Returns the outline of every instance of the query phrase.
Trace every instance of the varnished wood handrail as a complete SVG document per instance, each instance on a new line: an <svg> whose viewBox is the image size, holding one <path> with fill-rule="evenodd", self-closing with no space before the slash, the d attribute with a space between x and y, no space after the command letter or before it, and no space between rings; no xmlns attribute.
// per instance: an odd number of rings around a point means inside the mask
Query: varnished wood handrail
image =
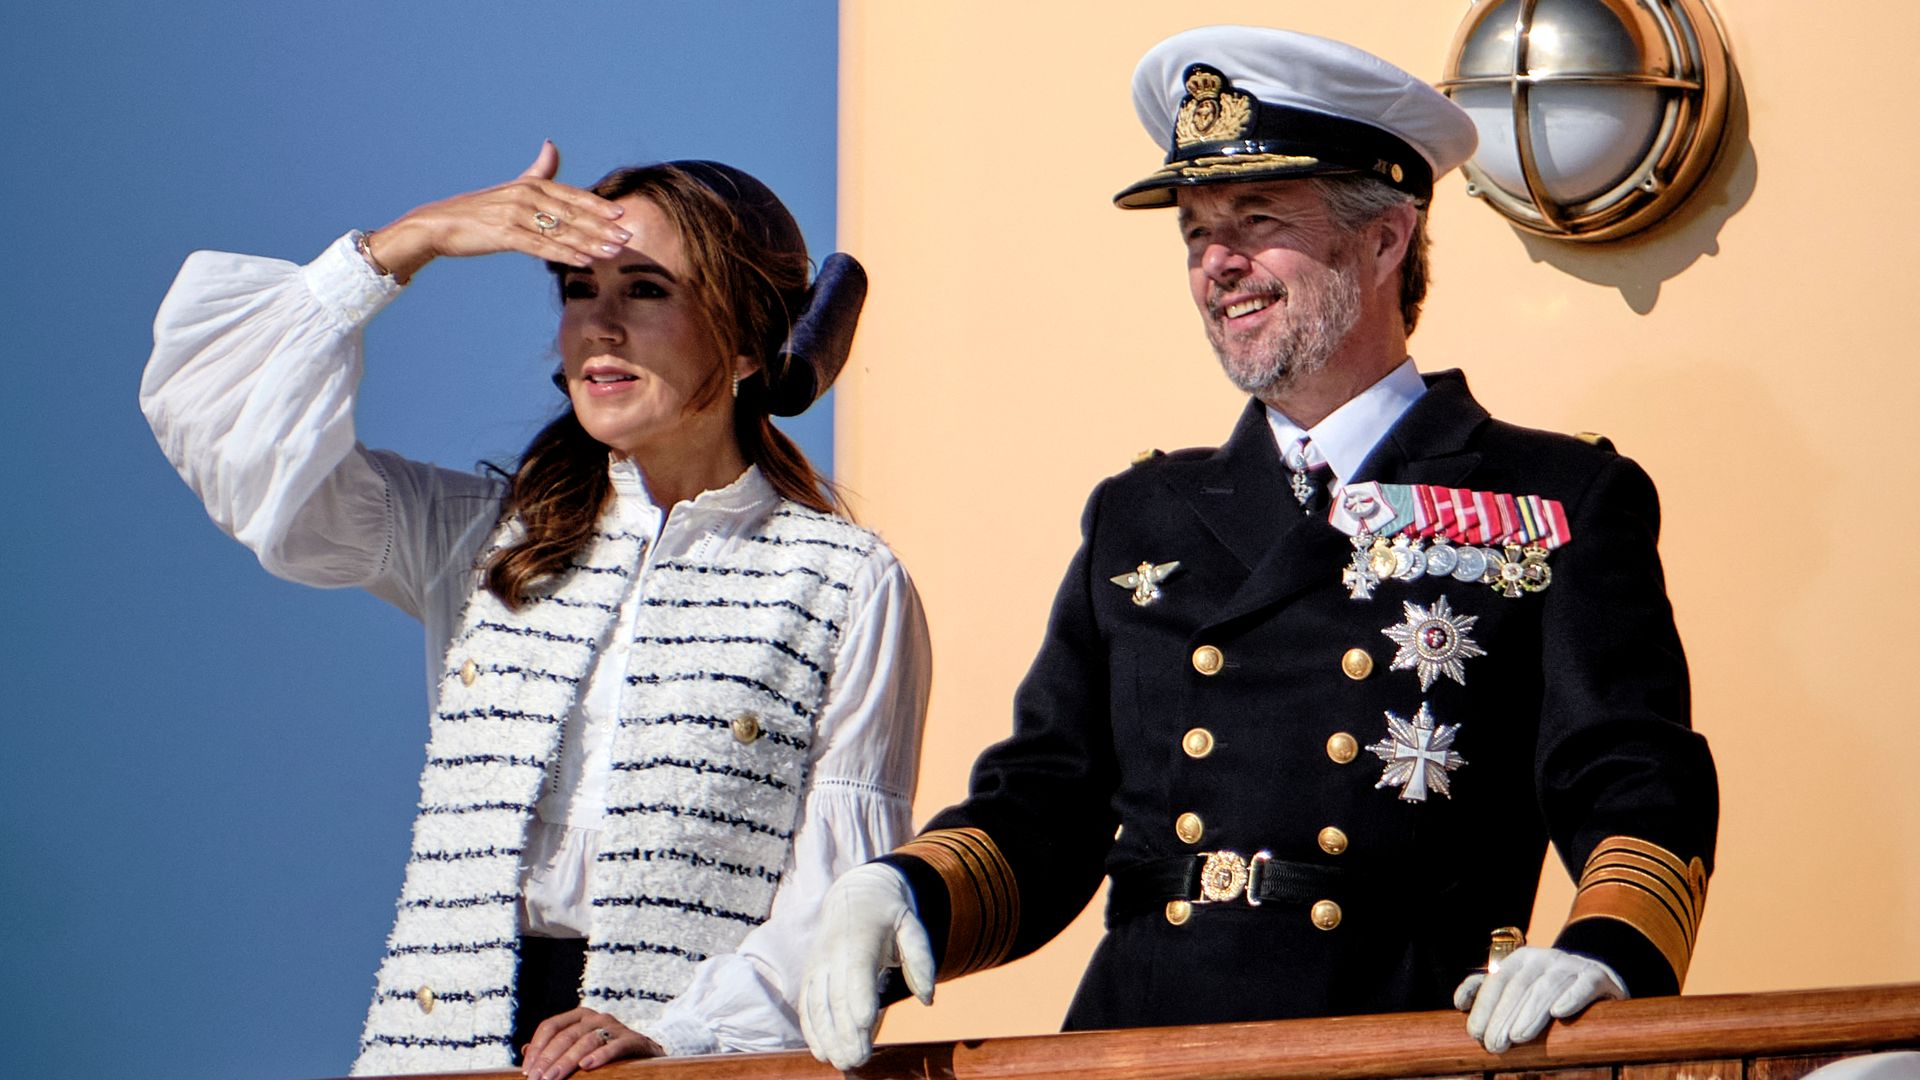
<svg viewBox="0 0 1920 1080"><path fill-rule="evenodd" d="M1466 1035L1462 1016L1449 1011L886 1045L855 1077L974 1080L1037 1076L1109 1080L1181 1080L1198 1076L1226 1080L1373 1080L1407 1076L1518 1071L1643 1062L1671 1062L1920 1046L1920 983L1836 989L1601 1002L1573 1023L1556 1023L1544 1039L1497 1056L1486 1053ZM841 1074L802 1053L728 1055L620 1063L584 1074L594 1080L773 1080L777 1078L831 1078ZM439 1074L442 1080L522 1080L518 1072Z"/></svg>

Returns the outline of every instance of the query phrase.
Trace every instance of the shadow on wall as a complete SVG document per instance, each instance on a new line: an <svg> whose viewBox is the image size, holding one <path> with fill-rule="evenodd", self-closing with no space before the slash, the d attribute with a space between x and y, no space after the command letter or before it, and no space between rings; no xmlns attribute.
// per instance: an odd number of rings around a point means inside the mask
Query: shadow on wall
<svg viewBox="0 0 1920 1080"><path fill-rule="evenodd" d="M1514 229L1533 262L1545 262L1578 279L1617 289L1632 311L1644 315L1654 310L1662 283L1682 273L1701 257L1719 254L1718 235L1724 223L1745 206L1757 186L1757 160L1749 138L1747 102L1738 69L1731 67L1726 136L1717 161L1693 195L1673 216L1645 231L1612 243L1585 244L1553 239Z"/></svg>

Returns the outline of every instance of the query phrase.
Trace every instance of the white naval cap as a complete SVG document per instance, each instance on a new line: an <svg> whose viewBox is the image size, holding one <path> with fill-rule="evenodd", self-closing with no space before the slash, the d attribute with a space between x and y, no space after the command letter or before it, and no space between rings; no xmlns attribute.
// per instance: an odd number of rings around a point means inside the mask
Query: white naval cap
<svg viewBox="0 0 1920 1080"><path fill-rule="evenodd" d="M1477 145L1477 131L1465 111L1425 82L1366 51L1327 38L1281 29L1225 25L1186 30L1157 44L1141 60L1133 76L1134 103L1142 124L1167 154L1163 168L1119 193L1114 200L1123 209L1173 206L1175 189L1181 186L1355 172L1366 173L1424 200L1430 196L1434 180L1470 157Z"/></svg>

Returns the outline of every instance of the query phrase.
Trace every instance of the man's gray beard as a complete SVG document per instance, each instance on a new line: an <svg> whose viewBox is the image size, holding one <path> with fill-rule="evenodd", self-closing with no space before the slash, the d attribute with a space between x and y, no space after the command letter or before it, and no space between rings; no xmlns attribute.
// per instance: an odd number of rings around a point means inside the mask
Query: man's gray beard
<svg viewBox="0 0 1920 1080"><path fill-rule="evenodd" d="M1337 252L1327 275L1302 282L1287 295L1286 324L1263 358L1265 362L1256 368L1244 362L1237 365L1224 347L1224 336L1212 320L1207 323L1209 338L1227 378L1241 391L1254 396L1288 392L1302 379L1323 371L1336 350L1352 330L1360 315L1361 297L1353 260L1345 250ZM1266 341L1248 342L1251 349L1267 345Z"/></svg>

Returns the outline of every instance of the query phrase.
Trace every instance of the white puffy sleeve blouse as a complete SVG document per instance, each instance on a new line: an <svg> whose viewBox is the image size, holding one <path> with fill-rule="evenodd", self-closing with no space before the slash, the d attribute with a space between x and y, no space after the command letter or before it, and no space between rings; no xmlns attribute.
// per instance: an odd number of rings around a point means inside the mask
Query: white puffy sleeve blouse
<svg viewBox="0 0 1920 1080"><path fill-rule="evenodd" d="M252 549L270 573L320 587L362 587L422 620L426 632L429 705L471 580L471 563L494 523L504 487L497 479L430 466L358 445L353 422L365 324L401 290L366 266L348 234L306 266L252 256L198 251L187 260L155 319L155 347L141 386L141 404L161 447L221 528ZM673 1054L775 1050L802 1042L793 1005L820 900L837 874L889 850L907 837L931 664L924 613L905 570L882 544L859 573L814 746L813 778L769 919L746 936L736 952L704 961L686 991L641 1029ZM541 801L523 869L523 925L536 933L587 933L584 881L596 844L598 734L611 722L609 695L595 695L596 670L569 720L570 735L551 795ZM729 527L753 519L741 510L776 495L754 469L730 486L660 513L631 469L615 466L615 512L653 532L650 555L699 554L740 539ZM623 671L626 652L611 645L596 663Z"/></svg>

